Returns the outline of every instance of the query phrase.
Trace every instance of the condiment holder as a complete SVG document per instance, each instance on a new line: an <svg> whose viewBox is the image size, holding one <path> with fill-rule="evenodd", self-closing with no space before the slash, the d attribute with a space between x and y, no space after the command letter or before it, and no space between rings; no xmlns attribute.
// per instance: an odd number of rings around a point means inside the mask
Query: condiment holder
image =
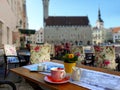
<svg viewBox="0 0 120 90"><path fill-rule="evenodd" d="M47 67L46 66L45 64L40 64L42 63L38 64L38 69L37 67L38 71L45 71Z"/></svg>
<svg viewBox="0 0 120 90"><path fill-rule="evenodd" d="M72 67L73 71L71 76L72 80L77 81L79 81L81 76L81 69L77 67Z"/></svg>

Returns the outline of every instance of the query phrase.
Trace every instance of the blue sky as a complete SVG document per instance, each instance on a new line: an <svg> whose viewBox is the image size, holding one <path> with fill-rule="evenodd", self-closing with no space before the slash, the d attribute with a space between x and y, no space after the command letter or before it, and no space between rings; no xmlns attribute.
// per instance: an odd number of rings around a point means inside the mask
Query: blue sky
<svg viewBox="0 0 120 90"><path fill-rule="evenodd" d="M49 5L49 16L88 16L90 23L94 28L96 21L98 18L98 8L100 8L101 12L101 18L102 18L104 22L104 26L105 28L116 27L120 26L120 8L119 10L120 6L120 0L50 0ZM26 0L27 4L27 15L28 17L29 29L35 29L37 30L41 28L42 26L43 28L43 9L42 0Z"/></svg>

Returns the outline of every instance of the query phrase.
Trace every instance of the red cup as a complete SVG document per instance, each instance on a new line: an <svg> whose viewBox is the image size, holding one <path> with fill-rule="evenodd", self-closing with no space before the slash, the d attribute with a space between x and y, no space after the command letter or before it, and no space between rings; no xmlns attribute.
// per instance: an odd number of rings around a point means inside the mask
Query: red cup
<svg viewBox="0 0 120 90"><path fill-rule="evenodd" d="M54 81L60 81L65 78L66 74L65 70L62 68L52 68L51 71L51 76Z"/></svg>

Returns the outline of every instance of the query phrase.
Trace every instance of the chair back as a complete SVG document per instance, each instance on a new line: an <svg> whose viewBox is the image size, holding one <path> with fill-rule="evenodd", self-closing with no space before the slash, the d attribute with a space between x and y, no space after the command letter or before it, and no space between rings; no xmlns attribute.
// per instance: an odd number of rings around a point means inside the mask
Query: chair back
<svg viewBox="0 0 120 90"><path fill-rule="evenodd" d="M94 66L94 47L92 46L84 46L85 58L85 64L84 62L85 65Z"/></svg>

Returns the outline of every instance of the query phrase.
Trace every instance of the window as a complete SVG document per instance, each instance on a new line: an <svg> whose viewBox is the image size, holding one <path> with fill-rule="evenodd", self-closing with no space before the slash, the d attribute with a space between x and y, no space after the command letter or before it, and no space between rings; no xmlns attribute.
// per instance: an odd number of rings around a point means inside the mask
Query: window
<svg viewBox="0 0 120 90"><path fill-rule="evenodd" d="M9 27L7 27L7 42L9 45Z"/></svg>
<svg viewBox="0 0 120 90"><path fill-rule="evenodd" d="M0 29L2 29L2 24L3 24L0 20Z"/></svg>
<svg viewBox="0 0 120 90"><path fill-rule="evenodd" d="M2 28L3 24L0 20L0 46L2 43Z"/></svg>
<svg viewBox="0 0 120 90"><path fill-rule="evenodd" d="M117 36L114 37L117 38Z"/></svg>

